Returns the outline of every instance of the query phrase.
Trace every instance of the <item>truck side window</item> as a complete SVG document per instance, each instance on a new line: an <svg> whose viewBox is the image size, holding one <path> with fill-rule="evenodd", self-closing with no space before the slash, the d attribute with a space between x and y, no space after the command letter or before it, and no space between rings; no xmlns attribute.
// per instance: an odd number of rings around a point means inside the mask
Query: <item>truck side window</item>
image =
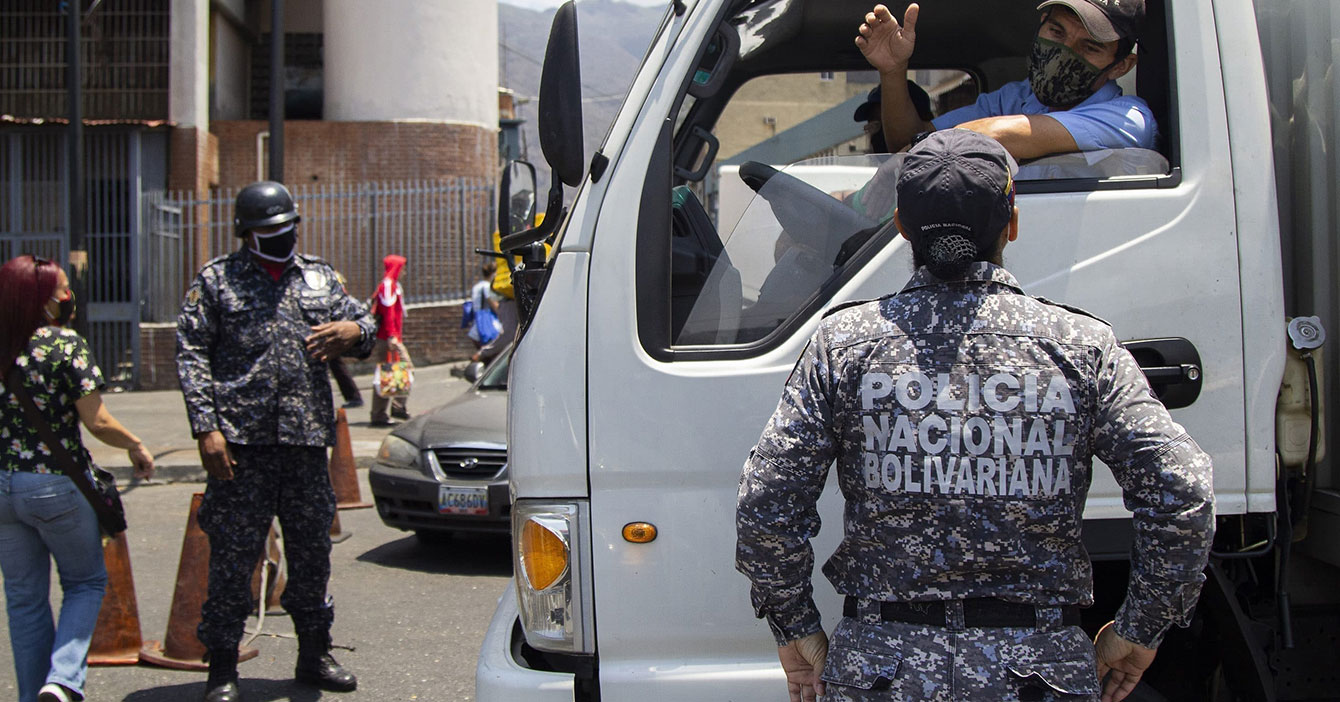
<svg viewBox="0 0 1340 702"><path fill-rule="evenodd" d="M666 125L674 175L655 189L671 202L670 227L657 233L654 260L670 260L670 271L656 282L656 321L644 320L660 339L647 346L688 358L716 347L733 357L758 353L833 301L837 289L881 246L896 245L890 222L899 156L883 153L878 122L880 77L860 59L820 48L850 43L850 28L838 20L812 25L798 23L805 12L801 4L769 0L751 5L728 22L740 33L739 56L708 92L686 89ZM1020 193L1168 187L1179 179L1178 129L1166 0L1147 0L1149 14L1135 70L1118 81L1123 93L1144 99L1159 126L1155 149L1118 148L1054 155L1020 163ZM924 95L926 118L978 103L985 93L1027 78L1027 55L1038 16L1034 8L1021 6L988 23L948 14L919 26L918 58L927 63L908 72L909 92ZM1091 115L1078 121L1101 134L1108 126Z"/></svg>

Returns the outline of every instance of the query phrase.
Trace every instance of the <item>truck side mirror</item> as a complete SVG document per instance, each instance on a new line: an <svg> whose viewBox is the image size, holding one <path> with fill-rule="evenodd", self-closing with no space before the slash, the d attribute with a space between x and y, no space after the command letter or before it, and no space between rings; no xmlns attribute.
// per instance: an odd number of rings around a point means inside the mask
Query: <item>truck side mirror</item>
<svg viewBox="0 0 1340 702"><path fill-rule="evenodd" d="M536 173L533 165L525 161L516 160L508 163L501 176L498 207L498 229L503 237L525 231L533 227L536 211Z"/></svg>
<svg viewBox="0 0 1340 702"><path fill-rule="evenodd" d="M576 187L582 178L584 166L580 71L576 7L573 0L567 0L555 13L544 61L539 92L538 123L541 148L547 162L554 170L558 180L571 187Z"/></svg>
<svg viewBox="0 0 1340 702"><path fill-rule="evenodd" d="M541 150L553 173L546 201L544 221L537 227L530 226L535 217L512 219L513 213L509 202L506 223L501 212L499 249L508 256L521 324L517 337L527 328L541 295L546 274L546 251L542 243L551 236L564 216L563 184L576 188L585 174L579 52L576 10L573 0L568 0L556 10L546 50L539 91L538 125ZM529 178L531 194L535 192L533 168L525 176L509 167L505 175L510 186L512 177ZM509 186L500 192L509 201L515 191ZM512 254L522 257L519 265L512 265Z"/></svg>
<svg viewBox="0 0 1340 702"><path fill-rule="evenodd" d="M547 238L556 228L563 215L563 184L574 187L579 184L584 173L580 70L576 9L573 0L567 0L555 13L542 71L539 93L538 126L542 152L553 173L546 201L544 222L537 228L526 227L519 231L500 228L501 238L500 247L503 252L518 252Z"/></svg>

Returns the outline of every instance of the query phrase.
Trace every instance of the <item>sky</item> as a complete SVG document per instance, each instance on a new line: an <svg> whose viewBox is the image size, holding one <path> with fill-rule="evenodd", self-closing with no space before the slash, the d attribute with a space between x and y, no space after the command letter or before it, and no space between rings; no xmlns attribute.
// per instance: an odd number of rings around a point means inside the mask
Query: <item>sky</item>
<svg viewBox="0 0 1340 702"><path fill-rule="evenodd" d="M498 0L502 3L534 10L544 10L550 8L556 7L561 4L565 0ZM670 0L622 0L636 5L647 6L665 5L669 4Z"/></svg>

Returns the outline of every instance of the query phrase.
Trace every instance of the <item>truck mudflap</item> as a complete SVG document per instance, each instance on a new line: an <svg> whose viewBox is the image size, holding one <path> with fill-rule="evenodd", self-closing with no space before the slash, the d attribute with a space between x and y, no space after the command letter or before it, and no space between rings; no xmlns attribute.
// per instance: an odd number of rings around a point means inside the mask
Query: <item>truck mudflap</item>
<svg viewBox="0 0 1340 702"><path fill-rule="evenodd" d="M575 677L573 673L554 672L533 669L514 655L513 634L518 618L515 585L510 583L501 596L483 642L476 667L476 699L482 702L509 702L520 700L531 702L574 702Z"/></svg>

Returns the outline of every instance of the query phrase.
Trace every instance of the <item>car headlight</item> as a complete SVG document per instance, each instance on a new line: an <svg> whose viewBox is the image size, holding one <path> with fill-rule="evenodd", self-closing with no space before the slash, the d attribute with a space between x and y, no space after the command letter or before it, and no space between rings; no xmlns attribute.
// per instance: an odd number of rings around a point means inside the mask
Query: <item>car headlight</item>
<svg viewBox="0 0 1340 702"><path fill-rule="evenodd" d="M586 571L589 565L585 546L589 522L584 502L544 502L517 500L512 513L514 567L521 625L528 643L536 649L574 653L593 652L592 595Z"/></svg>
<svg viewBox="0 0 1340 702"><path fill-rule="evenodd" d="M377 460L382 463L395 466L417 468L420 461L420 449L412 443L394 435L388 435L383 441L378 451Z"/></svg>

